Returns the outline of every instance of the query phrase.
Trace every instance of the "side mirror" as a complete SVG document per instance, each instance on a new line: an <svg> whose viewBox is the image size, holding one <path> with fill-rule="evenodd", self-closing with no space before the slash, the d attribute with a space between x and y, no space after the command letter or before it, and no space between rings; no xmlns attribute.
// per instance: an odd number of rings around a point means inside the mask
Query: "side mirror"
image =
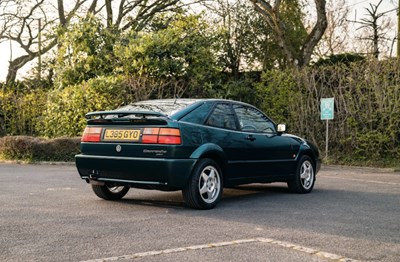
<svg viewBox="0 0 400 262"><path fill-rule="evenodd" d="M277 132L280 133L284 133L286 130L286 125L284 124L278 124L277 128Z"/></svg>

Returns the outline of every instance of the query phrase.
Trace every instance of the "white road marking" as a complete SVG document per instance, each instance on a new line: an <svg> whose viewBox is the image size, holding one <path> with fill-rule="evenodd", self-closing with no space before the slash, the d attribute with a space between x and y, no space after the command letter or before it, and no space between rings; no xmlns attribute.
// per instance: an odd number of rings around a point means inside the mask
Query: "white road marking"
<svg viewBox="0 0 400 262"><path fill-rule="evenodd" d="M373 183L377 184L394 185L400 185L400 183L392 182L387 182L372 180L357 179L353 178L347 178L334 176L322 175L319 177L329 178L338 179L354 181L361 182Z"/></svg>
<svg viewBox="0 0 400 262"><path fill-rule="evenodd" d="M47 188L47 191L65 191L74 190L74 188L66 187L64 188Z"/></svg>
<svg viewBox="0 0 400 262"><path fill-rule="evenodd" d="M326 252L303 246L300 246L293 243L266 238L259 237L257 238L237 240L226 242L221 242L198 245L168 249L161 250L136 253L135 254L112 257L96 259L92 260L82 261L80 262L102 262L124 260L132 260L138 258L148 257L166 254L177 253L193 250L200 250L220 247L238 245L252 243L266 243L282 247L304 253L314 256L329 260L341 262L358 262L358 260L353 259L349 258L339 255Z"/></svg>

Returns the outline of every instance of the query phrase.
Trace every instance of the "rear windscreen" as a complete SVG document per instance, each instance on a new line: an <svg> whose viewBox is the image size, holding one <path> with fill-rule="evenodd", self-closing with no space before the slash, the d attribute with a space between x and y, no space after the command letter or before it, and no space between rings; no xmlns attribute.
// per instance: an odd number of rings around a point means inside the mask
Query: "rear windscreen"
<svg viewBox="0 0 400 262"><path fill-rule="evenodd" d="M175 100L171 99L172 100L152 100L137 102L120 108L115 111L135 111L144 112L148 111L161 113L168 116L172 116L175 113L196 102L198 100L190 99L179 99Z"/></svg>

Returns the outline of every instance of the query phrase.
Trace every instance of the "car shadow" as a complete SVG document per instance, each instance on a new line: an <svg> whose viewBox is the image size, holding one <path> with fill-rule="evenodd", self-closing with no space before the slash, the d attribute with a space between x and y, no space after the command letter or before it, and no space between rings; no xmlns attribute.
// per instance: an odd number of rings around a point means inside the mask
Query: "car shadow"
<svg viewBox="0 0 400 262"><path fill-rule="evenodd" d="M229 188L224 189L224 194L222 200L220 204L223 205L237 204L244 203L250 201L254 204L257 204L256 201L260 200L260 203L264 203L266 199L267 200L275 200L290 199L297 194L292 193L288 188L286 184L275 183L271 184L254 184L242 185L237 187Z"/></svg>
<svg viewBox="0 0 400 262"><path fill-rule="evenodd" d="M154 199L149 199L141 198L143 199L135 198L136 199L129 198L125 198L127 199L123 199L116 201L119 203L137 206L142 206L155 207L166 208L171 209L169 208L178 209L182 209L186 208L186 206L181 197L181 201L162 200Z"/></svg>
<svg viewBox="0 0 400 262"><path fill-rule="evenodd" d="M218 206L224 203L232 203L245 201L249 199L253 201L261 198L274 197L281 195L293 194L288 189L286 185L274 183L275 184L251 184L234 187L224 188L222 199ZM130 189L139 192L128 195L124 198L115 202L123 204L142 206L148 206L172 209L190 209L184 202L181 191L168 192L152 191L137 189ZM142 196L137 197L138 193ZM144 193L147 196L143 196Z"/></svg>

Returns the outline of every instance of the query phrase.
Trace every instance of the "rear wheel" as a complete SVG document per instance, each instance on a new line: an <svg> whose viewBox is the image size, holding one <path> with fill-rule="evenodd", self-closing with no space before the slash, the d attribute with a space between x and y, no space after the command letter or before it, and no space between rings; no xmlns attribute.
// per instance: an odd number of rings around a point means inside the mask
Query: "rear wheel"
<svg viewBox="0 0 400 262"><path fill-rule="evenodd" d="M119 186L101 185L103 186L97 185L92 185L92 188L95 194L100 198L107 200L118 200L122 198L126 195L130 188L127 186Z"/></svg>
<svg viewBox="0 0 400 262"><path fill-rule="evenodd" d="M307 193L311 192L314 186L315 180L315 173L313 163L310 157L306 156L303 156L300 160L296 171L296 175L294 179L287 182L289 188L292 192L297 193Z"/></svg>
<svg viewBox="0 0 400 262"><path fill-rule="evenodd" d="M223 187L222 174L220 169L217 163L211 159L201 159L195 167L186 187L184 187L182 191L184 199L187 205L193 208L200 209L210 209L216 206L220 199L222 195Z"/></svg>

